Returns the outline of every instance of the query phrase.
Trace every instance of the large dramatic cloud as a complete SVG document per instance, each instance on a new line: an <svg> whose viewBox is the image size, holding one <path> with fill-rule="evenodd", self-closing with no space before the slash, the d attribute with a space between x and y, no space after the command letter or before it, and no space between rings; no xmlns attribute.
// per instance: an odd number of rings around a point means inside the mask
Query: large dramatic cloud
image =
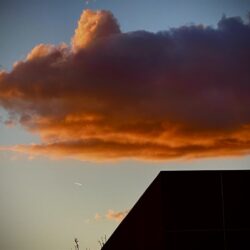
<svg viewBox="0 0 250 250"><path fill-rule="evenodd" d="M16 151L55 156L66 156L81 159L102 159L125 158L159 159L204 157L249 154L250 147L250 23L245 23L239 18L221 18L217 28L201 26L187 26L156 33L141 31L122 33L113 15L107 11L87 11L83 12L72 40L72 47L62 44L57 46L42 44L38 45L30 52L25 60L17 62L11 72L0 72L0 105L10 113L11 118L16 120L28 130L41 135L41 143L36 145L18 145L8 148Z"/></svg>

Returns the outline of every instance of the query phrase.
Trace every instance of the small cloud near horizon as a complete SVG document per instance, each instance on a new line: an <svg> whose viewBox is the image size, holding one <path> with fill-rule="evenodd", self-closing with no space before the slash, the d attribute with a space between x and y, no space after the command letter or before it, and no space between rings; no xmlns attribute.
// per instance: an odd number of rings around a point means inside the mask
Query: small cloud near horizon
<svg viewBox="0 0 250 250"><path fill-rule="evenodd" d="M128 214L129 210L121 211L119 211L117 212L111 209L110 208L106 214L106 218L109 220L113 220L117 222L121 222L126 216Z"/></svg>
<svg viewBox="0 0 250 250"><path fill-rule="evenodd" d="M105 215L102 215L98 213L95 214L94 219L96 221L101 221L103 219L107 219L105 220L112 221L121 222L126 216L129 212L129 210L128 209L123 211L114 211L113 209L109 209L106 213Z"/></svg>
<svg viewBox="0 0 250 250"><path fill-rule="evenodd" d="M95 221L100 221L102 218L102 216L98 213L96 213L94 217Z"/></svg>

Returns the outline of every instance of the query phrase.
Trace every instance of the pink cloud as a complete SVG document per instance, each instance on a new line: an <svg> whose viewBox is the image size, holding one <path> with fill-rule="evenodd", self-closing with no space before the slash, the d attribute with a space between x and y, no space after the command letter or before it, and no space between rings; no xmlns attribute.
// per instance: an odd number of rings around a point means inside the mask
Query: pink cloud
<svg viewBox="0 0 250 250"><path fill-rule="evenodd" d="M115 211L110 209L110 211L109 209L106 215L106 218L109 220L113 220L119 222L123 220L126 216L128 214L129 210L115 212Z"/></svg>

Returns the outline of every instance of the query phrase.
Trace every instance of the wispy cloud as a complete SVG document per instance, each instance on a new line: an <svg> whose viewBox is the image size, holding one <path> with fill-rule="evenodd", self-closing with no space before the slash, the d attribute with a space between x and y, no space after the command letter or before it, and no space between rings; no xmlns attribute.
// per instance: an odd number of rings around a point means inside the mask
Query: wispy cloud
<svg viewBox="0 0 250 250"><path fill-rule="evenodd" d="M94 216L94 221L100 221L104 219L109 220L107 221L112 221L121 222L126 216L129 212L129 210L128 209L123 211L115 211L111 209L110 209L104 214L96 213Z"/></svg>
<svg viewBox="0 0 250 250"><path fill-rule="evenodd" d="M94 217L94 218L96 221L100 221L102 217L99 213L96 213Z"/></svg>
<svg viewBox="0 0 250 250"><path fill-rule="evenodd" d="M200 26L185 26L157 33L142 31L122 33L114 16L108 11L87 11L83 12L73 36L71 46L39 44L28 55L25 60L17 62L11 72L0 71L0 105L8 111L11 116L8 124L19 123L25 128L33 133L39 133L42 143L33 145L18 145L2 149L37 155L44 155L56 157L70 157L83 160L118 159L128 158L162 160L177 158L188 158L250 154L250 76L249 72L250 58L250 22L245 23L238 17L229 18L223 17L216 28Z"/></svg>
<svg viewBox="0 0 250 250"><path fill-rule="evenodd" d="M121 211L117 211L117 212L111 209L106 213L106 218L109 220L113 220L119 222L123 220L126 216L128 214L129 210Z"/></svg>

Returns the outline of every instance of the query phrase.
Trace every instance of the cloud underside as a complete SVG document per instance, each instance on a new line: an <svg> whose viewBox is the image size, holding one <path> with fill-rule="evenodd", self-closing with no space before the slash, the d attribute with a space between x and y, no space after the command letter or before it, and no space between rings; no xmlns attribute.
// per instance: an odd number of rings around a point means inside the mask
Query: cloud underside
<svg viewBox="0 0 250 250"><path fill-rule="evenodd" d="M221 18L217 28L198 26L186 26L156 33L141 31L122 33L116 20L109 11L94 11L87 10L82 14L70 46L65 44L57 45L38 44L25 59L16 63L11 72L1 71L0 76L0 105L9 112L8 122L19 123L29 131L40 135L41 143L34 145L16 145L5 149L37 155L48 155L54 157L68 157L80 159L110 159L129 158L163 160L169 159L240 155L250 154L250 74L249 70L250 60L250 25L239 18Z"/></svg>

